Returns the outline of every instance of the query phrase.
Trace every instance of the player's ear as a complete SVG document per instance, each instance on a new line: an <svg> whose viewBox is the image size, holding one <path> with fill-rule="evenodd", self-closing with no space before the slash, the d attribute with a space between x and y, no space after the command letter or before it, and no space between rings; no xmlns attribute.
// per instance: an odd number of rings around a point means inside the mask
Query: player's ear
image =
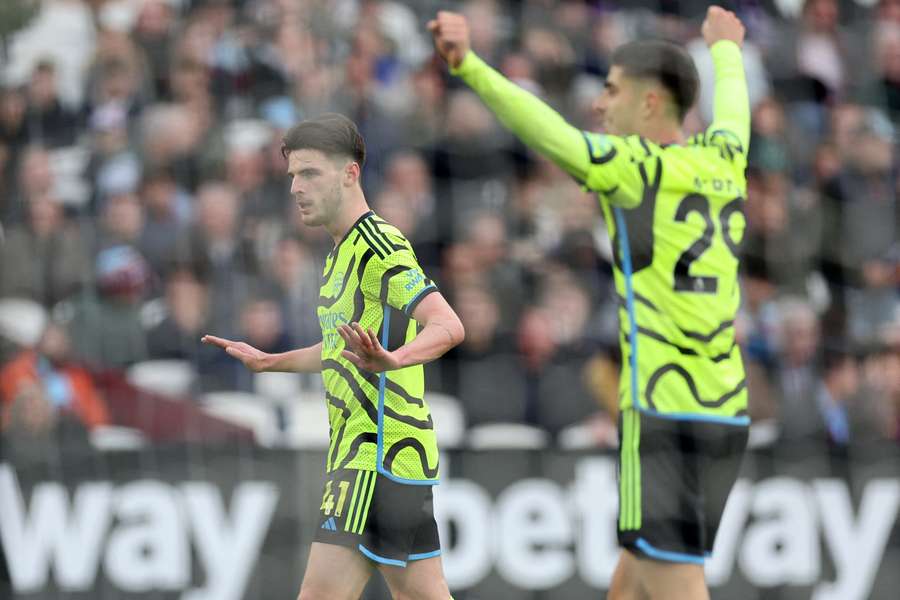
<svg viewBox="0 0 900 600"><path fill-rule="evenodd" d="M343 182L347 187L351 187L358 182L361 174L361 169L359 164L353 160L345 164Z"/></svg>
<svg viewBox="0 0 900 600"><path fill-rule="evenodd" d="M659 115L663 110L664 99L658 89L654 87L647 87L644 92L641 104L641 108L642 118L647 119Z"/></svg>

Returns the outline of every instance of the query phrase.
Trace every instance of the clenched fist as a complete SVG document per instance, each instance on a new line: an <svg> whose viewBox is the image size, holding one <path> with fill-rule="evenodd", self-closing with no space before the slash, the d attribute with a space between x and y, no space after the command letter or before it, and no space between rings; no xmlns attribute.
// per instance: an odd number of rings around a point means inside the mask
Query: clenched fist
<svg viewBox="0 0 900 600"><path fill-rule="evenodd" d="M729 40L734 42L741 46L745 35L745 29L739 18L732 12L717 6L710 6L705 19L702 25L702 34L708 46L710 47L717 42L723 40Z"/></svg>
<svg viewBox="0 0 900 600"><path fill-rule="evenodd" d="M461 14L445 11L439 11L435 19L428 22L427 27L432 34L435 46L441 57L447 62L449 66L454 68L458 67L470 49L470 37L467 19Z"/></svg>

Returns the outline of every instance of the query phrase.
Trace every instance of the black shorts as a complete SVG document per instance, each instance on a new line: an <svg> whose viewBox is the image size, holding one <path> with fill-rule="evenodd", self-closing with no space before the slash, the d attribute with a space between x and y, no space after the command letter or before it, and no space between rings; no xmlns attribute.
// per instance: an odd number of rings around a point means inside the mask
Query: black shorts
<svg viewBox="0 0 900 600"><path fill-rule="evenodd" d="M747 442L748 430L746 426L694 420L675 420L627 408L619 415L619 437L620 445L618 467L619 495L618 539L620 544L640 557L669 562L702 564L711 551L728 496L736 480Z"/></svg>
<svg viewBox="0 0 900 600"><path fill-rule="evenodd" d="M425 559L441 555L437 525L434 517L432 485L401 484L373 471L342 469L326 474L322 502L319 513L320 521L314 541L350 547L357 550L376 563L405 567L408 561Z"/></svg>

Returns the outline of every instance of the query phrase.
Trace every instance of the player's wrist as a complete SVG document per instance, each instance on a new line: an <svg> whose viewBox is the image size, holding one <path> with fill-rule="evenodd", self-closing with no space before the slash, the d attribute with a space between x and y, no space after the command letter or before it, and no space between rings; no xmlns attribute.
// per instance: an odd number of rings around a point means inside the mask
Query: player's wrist
<svg viewBox="0 0 900 600"><path fill-rule="evenodd" d="M261 357L259 357L259 365L260 367L258 372L268 372L274 369L279 359L280 355L278 354L263 353Z"/></svg>
<svg viewBox="0 0 900 600"><path fill-rule="evenodd" d="M477 61L477 57L473 51L469 48L462 53L462 57L455 66L449 63L450 71L452 75L460 76L468 72Z"/></svg>
<svg viewBox="0 0 900 600"><path fill-rule="evenodd" d="M389 368L386 370L394 370L403 368L410 365L407 364L408 358L408 354L406 351L405 346L403 346L393 351L388 351L388 360Z"/></svg>
<svg viewBox="0 0 900 600"><path fill-rule="evenodd" d="M718 47L724 47L731 46L736 47L739 51L741 47L741 43L737 40L730 38L722 37L708 42L708 46L711 51Z"/></svg>

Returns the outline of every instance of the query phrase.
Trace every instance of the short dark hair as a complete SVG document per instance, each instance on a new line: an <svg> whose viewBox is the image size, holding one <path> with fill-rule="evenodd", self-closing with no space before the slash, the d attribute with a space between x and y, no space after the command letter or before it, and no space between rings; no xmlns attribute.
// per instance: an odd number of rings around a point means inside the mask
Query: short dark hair
<svg viewBox="0 0 900 600"><path fill-rule="evenodd" d="M284 136L281 152L286 159L291 151L306 149L319 151L329 156L345 156L354 160L362 167L365 161L366 152L364 141L355 123L344 115L333 113L326 113L317 117L305 120L289 129Z"/></svg>
<svg viewBox="0 0 900 600"><path fill-rule="evenodd" d="M611 65L620 67L626 76L636 78L650 78L660 83L672 96L678 110L679 119L683 119L696 100L699 88L699 76L695 65L689 54L682 48L672 43L659 40L641 40L627 43L617 48L612 54Z"/></svg>

